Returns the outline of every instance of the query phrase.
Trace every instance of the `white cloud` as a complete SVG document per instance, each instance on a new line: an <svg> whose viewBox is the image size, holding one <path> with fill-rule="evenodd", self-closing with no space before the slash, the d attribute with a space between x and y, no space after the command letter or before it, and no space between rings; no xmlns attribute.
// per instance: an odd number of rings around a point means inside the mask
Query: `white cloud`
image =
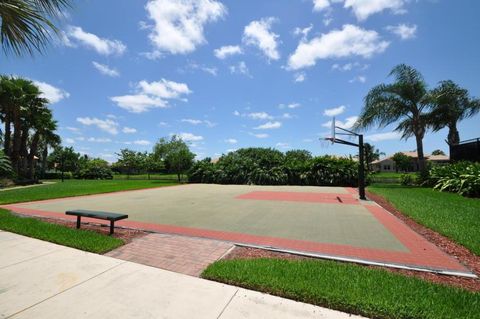
<svg viewBox="0 0 480 319"><path fill-rule="evenodd" d="M91 126L91 125L95 126L101 130L109 133L113 135L119 134L118 133L118 128L119 124L113 120L109 119L102 120L97 118L83 117L79 117L75 120L80 123L87 126Z"/></svg>
<svg viewBox="0 0 480 319"><path fill-rule="evenodd" d="M98 53L102 55L121 55L125 52L127 47L119 40L112 40L104 38L99 37L92 33L85 32L81 27L75 26L69 26L66 36L68 37L68 42L63 41L70 44L70 46L74 45L72 39L89 48L94 50Z"/></svg>
<svg viewBox="0 0 480 319"><path fill-rule="evenodd" d="M148 82L144 80L138 83L138 87L142 93L152 95L160 98L169 99L178 99L183 95L187 95L192 93L187 84L171 81L164 79L159 80L161 81L153 82Z"/></svg>
<svg viewBox="0 0 480 319"><path fill-rule="evenodd" d="M269 136L269 135L265 133L253 134L255 133L251 133L249 134L257 138L261 139L268 138Z"/></svg>
<svg viewBox="0 0 480 319"><path fill-rule="evenodd" d="M400 25L392 26L387 26L387 30L398 36L403 40L411 39L416 37L417 25L410 25L410 26L406 24L398 24Z"/></svg>
<svg viewBox="0 0 480 319"><path fill-rule="evenodd" d="M243 52L240 46L236 45L235 46L231 45L227 45L229 46L223 46L219 48L214 50L214 54L217 58L222 59L224 59L230 56L241 54L243 54Z"/></svg>
<svg viewBox="0 0 480 319"><path fill-rule="evenodd" d="M233 74L242 74L248 76L250 76L249 70L245 62L244 61L240 61L237 65L233 65L229 66L230 72Z"/></svg>
<svg viewBox="0 0 480 319"><path fill-rule="evenodd" d="M237 110L236 109L233 113L234 116L241 116L241 113Z"/></svg>
<svg viewBox="0 0 480 319"><path fill-rule="evenodd" d="M288 113L283 113L281 117L285 119L290 119L294 117L290 114Z"/></svg>
<svg viewBox="0 0 480 319"><path fill-rule="evenodd" d="M140 113L148 111L152 108L158 108L156 107L163 108L168 106L167 102L161 99L157 98L153 98L149 96L142 94L135 95L128 95L111 97L110 99L114 102L120 107L132 113Z"/></svg>
<svg viewBox="0 0 480 319"><path fill-rule="evenodd" d="M379 13L385 10L389 10L396 14L401 14L406 12L404 5L410 0L345 0L344 7L347 8L351 8L358 20L362 21L366 19L373 14Z"/></svg>
<svg viewBox="0 0 480 319"><path fill-rule="evenodd" d="M291 148L289 143L279 142L277 144L276 142L276 147L279 148L286 149Z"/></svg>
<svg viewBox="0 0 480 319"><path fill-rule="evenodd" d="M202 64L194 63L196 62L191 62L186 65L185 69L186 70L182 69L179 70L182 71L188 70L186 69L196 70L200 70L211 75L216 76L217 76L218 70L216 67L210 67Z"/></svg>
<svg viewBox="0 0 480 319"><path fill-rule="evenodd" d="M358 119L358 116L356 116L346 117L345 121L336 120L335 123L336 126L347 129L352 128L355 123ZM330 129L332 126L332 120L331 120L322 124L322 127L325 127Z"/></svg>
<svg viewBox="0 0 480 319"><path fill-rule="evenodd" d="M226 139L225 142L226 143L231 144L235 144L239 142L237 140L233 138L228 138L230 139Z"/></svg>
<svg viewBox="0 0 480 319"><path fill-rule="evenodd" d="M65 138L65 142L69 144L74 144L75 142L75 140L71 138Z"/></svg>
<svg viewBox="0 0 480 319"><path fill-rule="evenodd" d="M37 81L33 81L34 83L39 89L42 92L41 97L46 99L52 104L56 103L60 101L65 98L67 98L71 95L69 93L62 89L55 87L52 85L45 82Z"/></svg>
<svg viewBox="0 0 480 319"><path fill-rule="evenodd" d="M99 138L91 137L86 140L90 142L101 143L107 143L112 142L112 140L108 138Z"/></svg>
<svg viewBox="0 0 480 319"><path fill-rule="evenodd" d="M271 31L270 31L272 24L277 20L273 17L269 17L259 20L250 22L244 29L243 40L247 45L252 45L258 47L264 54L268 59L273 60L277 60L280 58L280 54L278 50L278 41L279 36Z"/></svg>
<svg viewBox="0 0 480 319"><path fill-rule="evenodd" d="M313 0L314 7L313 10L316 11L322 11L330 7L330 1L328 0Z"/></svg>
<svg viewBox="0 0 480 319"><path fill-rule="evenodd" d="M246 114L246 116L252 119L256 120L260 120L273 119L273 116L265 112L252 112L254 113L250 113Z"/></svg>
<svg viewBox="0 0 480 319"><path fill-rule="evenodd" d="M355 77L350 80L349 79L349 83L353 83L357 82L361 83L365 83L367 79L365 76L357 76Z"/></svg>
<svg viewBox="0 0 480 319"><path fill-rule="evenodd" d="M336 63L332 65L332 70L336 70L345 72L347 71L358 70L363 71L369 68L369 66L368 64L364 64L357 62L352 63L340 64Z"/></svg>
<svg viewBox="0 0 480 319"><path fill-rule="evenodd" d="M390 42L382 41L377 31L363 29L354 25L347 24L340 30L334 30L328 33L319 36L309 41L301 41L293 54L289 57L288 64L288 68L292 70L296 70L308 67L314 66L317 59L340 58L344 58L352 56L360 56L364 58L368 58L376 54L383 52L388 46Z"/></svg>
<svg viewBox="0 0 480 319"><path fill-rule="evenodd" d="M267 123L260 125L254 128L255 129L259 130L268 129L276 129L281 127L282 125L282 123L278 121L273 121L275 122L269 121Z"/></svg>
<svg viewBox="0 0 480 319"><path fill-rule="evenodd" d="M154 21L152 26L143 26L150 30L149 38L155 49L150 54L150 58L157 58L161 56L163 51L172 54L186 54L194 51L196 47L205 43L204 30L205 25L210 22L214 22L224 17L227 13L226 7L220 2L213 0L149 0L145 7L149 18Z"/></svg>
<svg viewBox="0 0 480 319"><path fill-rule="evenodd" d="M145 145L150 145L151 143L150 141L146 140L135 140L133 143L133 144L138 145L147 146Z"/></svg>
<svg viewBox="0 0 480 319"><path fill-rule="evenodd" d="M132 134L137 132L138 131L134 128L127 127L123 127L122 132L126 134Z"/></svg>
<svg viewBox="0 0 480 319"><path fill-rule="evenodd" d="M65 129L75 133L79 133L80 129L79 131L79 128L75 127L73 127L67 126L69 127L65 127Z"/></svg>
<svg viewBox="0 0 480 319"><path fill-rule="evenodd" d="M102 64L94 61L92 61L92 63L95 69L97 69L101 74L106 75L112 77L118 77L120 74L117 69L111 68L107 65Z"/></svg>
<svg viewBox="0 0 480 319"><path fill-rule="evenodd" d="M182 133L176 134L175 135L176 135L184 141L189 142L191 142L200 141L204 139L203 136L195 135L191 133L187 133L183 132ZM173 135L174 135L174 134L170 134Z"/></svg>
<svg viewBox="0 0 480 319"><path fill-rule="evenodd" d="M297 83L304 82L306 79L306 74L303 72L299 72L294 75L294 82Z"/></svg>
<svg viewBox="0 0 480 319"><path fill-rule="evenodd" d="M213 127L217 125L217 124L212 122L208 120L189 119L182 119L179 121L186 123L193 124L191 125L196 125L203 124L208 127Z"/></svg>
<svg viewBox="0 0 480 319"><path fill-rule="evenodd" d="M398 132L388 132L384 133L379 133L365 136L365 139L374 142L384 141L391 140L400 140L402 135Z"/></svg>
<svg viewBox="0 0 480 319"><path fill-rule="evenodd" d="M286 108L291 109L295 109L301 107L301 104L300 103L292 102L294 103L285 104L281 104L278 106L280 109L284 109Z"/></svg>
<svg viewBox="0 0 480 319"><path fill-rule="evenodd" d="M310 31L312 30L313 26L311 23L308 27L302 28L296 27L293 32L293 34L297 36L301 35L302 37L302 39L306 39Z"/></svg>
<svg viewBox="0 0 480 319"><path fill-rule="evenodd" d="M148 111L152 108L164 108L169 106L168 101L170 99L178 99L185 100L184 96L192 93L192 92L185 83L180 83L163 79L159 80L161 81L148 82L144 80L139 82L136 86L137 94L130 95L116 96L109 98L120 107L132 113L140 113Z"/></svg>
<svg viewBox="0 0 480 319"><path fill-rule="evenodd" d="M200 124L204 121L201 120L191 119L181 119L181 122L190 123L188 124L196 125Z"/></svg>
<svg viewBox="0 0 480 319"><path fill-rule="evenodd" d="M340 106L334 108L326 109L325 108L324 115L327 116L331 116L329 117L336 116L337 116L341 114L345 111L346 107L344 105L340 105Z"/></svg>

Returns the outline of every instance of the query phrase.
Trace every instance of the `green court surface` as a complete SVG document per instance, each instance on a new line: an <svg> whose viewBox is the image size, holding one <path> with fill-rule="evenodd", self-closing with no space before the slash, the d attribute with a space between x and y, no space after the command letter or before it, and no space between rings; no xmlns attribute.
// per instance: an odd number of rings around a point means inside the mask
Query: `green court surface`
<svg viewBox="0 0 480 319"><path fill-rule="evenodd" d="M211 238L258 246L359 260L418 267L426 269L468 272L464 267L413 231L392 215L374 203L367 201L359 201L355 192L351 189L335 187L266 186L191 184L177 186L85 196L9 205L4 207L20 213L52 217L65 218L64 211L78 209L96 210L129 214L129 220L118 222L118 226L141 228L148 230Z"/></svg>

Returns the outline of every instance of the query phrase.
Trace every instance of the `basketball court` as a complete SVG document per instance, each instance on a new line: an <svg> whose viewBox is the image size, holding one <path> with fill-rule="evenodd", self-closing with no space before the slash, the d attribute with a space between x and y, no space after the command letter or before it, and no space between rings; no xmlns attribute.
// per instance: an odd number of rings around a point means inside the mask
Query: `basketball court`
<svg viewBox="0 0 480 319"><path fill-rule="evenodd" d="M75 197L9 205L2 206L18 213L48 217L70 219L64 214L66 210L83 209L122 213L130 215L127 220L117 222L116 226L136 228L157 232L229 241L237 244L305 254L325 258L366 263L460 275L471 275L468 269L430 243L384 209L370 201L360 201L355 189L339 187L217 185L205 184L190 184L186 185ZM85 217L85 221L98 222Z"/></svg>

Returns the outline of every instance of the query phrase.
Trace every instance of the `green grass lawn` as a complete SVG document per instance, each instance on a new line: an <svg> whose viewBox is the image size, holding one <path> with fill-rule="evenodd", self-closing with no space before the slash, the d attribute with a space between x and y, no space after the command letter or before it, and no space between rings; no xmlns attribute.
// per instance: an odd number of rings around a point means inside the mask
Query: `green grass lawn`
<svg viewBox="0 0 480 319"><path fill-rule="evenodd" d="M30 201L66 197L73 196L113 192L123 190L130 190L157 187L177 184L176 180L88 180L72 180L59 181L53 184L27 188L6 190L0 192L0 204L5 204Z"/></svg>
<svg viewBox="0 0 480 319"><path fill-rule="evenodd" d="M3 209L0 209L0 229L11 232L27 236L82 250L95 253L104 253L123 245L124 242L120 239L100 234L90 230L82 230L74 229L64 226L41 221L37 219L24 217L16 216Z"/></svg>
<svg viewBox="0 0 480 319"><path fill-rule="evenodd" d="M475 255L480 255L480 199L475 199L463 197L457 194L436 191L430 188L413 187L396 185L377 184L368 187L368 190L385 198L396 208L403 213L423 225L448 237L471 250Z"/></svg>
<svg viewBox="0 0 480 319"><path fill-rule="evenodd" d="M400 178L401 176L402 175L406 173L394 172L377 172L379 173L374 173L371 175L372 177L387 178Z"/></svg>
<svg viewBox="0 0 480 319"><path fill-rule="evenodd" d="M218 261L211 265L203 272L202 277L213 280L261 291L296 300L375 318L413 319L470 318L479 318L480 310L480 294L427 282L416 278L408 277L378 269L369 268L356 265L330 261L310 260L297 260L293 261L277 259L238 259Z"/></svg>

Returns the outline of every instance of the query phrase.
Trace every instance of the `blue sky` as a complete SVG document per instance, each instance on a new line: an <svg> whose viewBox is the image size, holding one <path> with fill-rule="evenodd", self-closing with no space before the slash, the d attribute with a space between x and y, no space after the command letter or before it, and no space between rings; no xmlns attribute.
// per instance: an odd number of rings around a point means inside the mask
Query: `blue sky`
<svg viewBox="0 0 480 319"><path fill-rule="evenodd" d="M451 79L469 90L473 96L480 96L479 76L480 22L476 14L480 11L480 2L472 0L457 1L437 0L264 0L260 1L170 0L133 1L125 0L78 1L60 23L63 36L42 55L21 58L5 57L0 62L2 73L18 75L35 80L50 100L63 142L80 152L114 161L116 152L125 147L142 151L151 149L158 138L177 133L191 144L192 150L200 157L216 157L233 149L252 146L274 147L283 151L297 148L308 149L314 154L355 154L352 148L339 145L325 147L318 139L329 134L328 123L334 113L340 125L348 126L360 112L364 96L373 85L388 81L387 74L398 63L407 63L419 69L431 87L441 80ZM388 127L380 130L373 129L365 132L366 140L388 154L401 150L415 150L414 140L403 141ZM446 131L427 134L424 142L426 153L438 148L446 150ZM461 139L479 137L478 116L461 123L459 127Z"/></svg>

